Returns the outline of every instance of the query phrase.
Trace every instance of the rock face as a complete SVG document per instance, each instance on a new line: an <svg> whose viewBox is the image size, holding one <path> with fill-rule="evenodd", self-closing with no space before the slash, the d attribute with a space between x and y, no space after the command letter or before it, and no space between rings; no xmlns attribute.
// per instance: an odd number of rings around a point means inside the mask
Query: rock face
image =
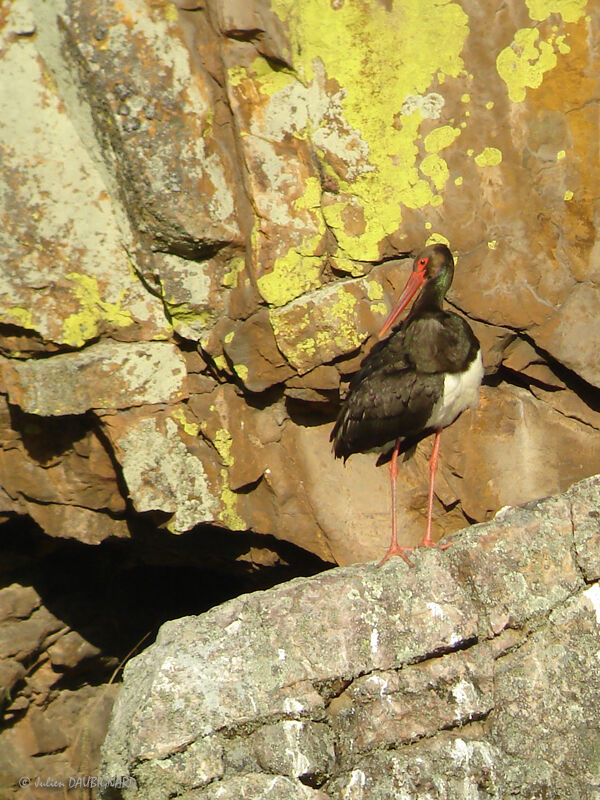
<svg viewBox="0 0 600 800"><path fill-rule="evenodd" d="M354 456L345 469L332 459L328 438L345 386L408 274L405 252L433 241L449 241L459 259L450 303L470 319L481 339L489 379L478 411L466 414L444 435L434 514L436 536L491 517L500 507L546 496L600 470L600 421L597 320L600 309L600 270L593 218L598 186L596 22L584 0L551 3L511 0L499 9L472 0L365 2L258 0L254 2L139 0L13 0L0 17L0 143L4 181L0 198L0 515L30 515L48 534L94 543L128 535L142 514L177 534L205 525L278 537L333 563L346 564L379 556L389 535L388 475L368 456ZM413 544L423 535L429 442L402 466L399 509L402 543Z"/></svg>
<svg viewBox="0 0 600 800"><path fill-rule="evenodd" d="M590 797L600 789L598 765L600 678L597 654L600 625L600 524L600 476L575 484L566 494L500 513L493 520L461 532L448 550L418 551L414 570L396 558L380 569L370 565L346 567L234 599L201 615L164 624L154 645L128 664L104 746L103 775L127 787L106 789L103 798L248 798L381 799L393 797L429 798Z"/></svg>
<svg viewBox="0 0 600 800"><path fill-rule="evenodd" d="M119 663L101 653L100 649L67 624L65 620L51 612L33 586L13 582L0 589L0 683L3 726L0 730L0 792L4 798L19 797L49 800L61 779L66 785L68 777L78 772L91 772L97 764L99 748L107 726L110 710L119 685L100 685L94 678ZM42 782L49 778L48 788L55 780L54 789L34 787L36 776ZM76 675L89 677L90 685L77 685ZM62 595L72 601L75 593L71 587L66 591L63 584ZM4 563L0 579L3 584L8 564ZM18 778L32 779L30 787ZM76 800L84 795L74 792Z"/></svg>

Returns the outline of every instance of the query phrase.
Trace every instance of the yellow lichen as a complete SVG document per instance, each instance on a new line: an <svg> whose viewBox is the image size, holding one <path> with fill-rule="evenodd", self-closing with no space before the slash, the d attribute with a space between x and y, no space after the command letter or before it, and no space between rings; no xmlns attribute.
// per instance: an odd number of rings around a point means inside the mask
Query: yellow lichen
<svg viewBox="0 0 600 800"><path fill-rule="evenodd" d="M242 519L237 512L238 497L229 485L229 476L227 468L232 466L234 462L232 451L233 440L231 434L224 428L219 428L211 438L216 449L224 465L220 470L221 482L222 483L220 496L222 509L219 515L220 519L232 529L237 530L245 529L245 525Z"/></svg>
<svg viewBox="0 0 600 800"><path fill-rule="evenodd" d="M370 300L381 300L384 294L383 287L380 283L374 280L367 281L367 295Z"/></svg>
<svg viewBox="0 0 600 800"><path fill-rule="evenodd" d="M34 327L32 312L24 307L14 306L3 311L4 321L8 324L12 324L19 327L32 330Z"/></svg>
<svg viewBox="0 0 600 800"><path fill-rule="evenodd" d="M221 473L222 487L220 496L222 509L219 516L221 520L232 530L245 530L247 527L243 520L239 515L237 511L238 496L229 486L227 469L222 468Z"/></svg>
<svg viewBox="0 0 600 800"><path fill-rule="evenodd" d="M356 329L355 308L358 302L356 297L351 293L340 287L337 292L337 299L331 308L330 314L334 325L332 331L325 332L326 337L326 341L329 341L332 335L337 345L343 350L360 346L362 341ZM320 345L318 337L316 343Z"/></svg>
<svg viewBox="0 0 600 800"><path fill-rule="evenodd" d="M166 20L170 22L178 22L179 18L177 8L175 4L171 2L166 2L164 8L164 15Z"/></svg>
<svg viewBox="0 0 600 800"><path fill-rule="evenodd" d="M553 45L553 35L549 41L538 41L541 33L535 28L524 28L516 31L513 42L499 53L496 60L496 65L498 73L507 86L510 99L514 102L521 102L526 98L526 88L537 88L541 85L545 73L555 67L557 63L557 57Z"/></svg>
<svg viewBox="0 0 600 800"><path fill-rule="evenodd" d="M300 241L293 245L286 254L274 260L272 271L258 278L257 283L260 293L267 303L276 306L284 305L308 291L320 285L321 258L312 255L318 247L326 230L326 224L320 207L321 197L321 185L316 177L312 176L306 180L304 194L297 198L293 204L296 211L308 213L317 209L316 213L311 214L313 224L308 223L306 235L300 237ZM258 239L254 237L255 246L258 247Z"/></svg>
<svg viewBox="0 0 600 800"><path fill-rule="evenodd" d="M558 150L556 157L557 161L559 161L565 158L566 156L566 151L564 150L560 150L559 152Z"/></svg>
<svg viewBox="0 0 600 800"><path fill-rule="evenodd" d="M388 314L388 309L386 305L382 302L378 303L373 303L370 305L370 309L373 314L384 315Z"/></svg>
<svg viewBox="0 0 600 800"><path fill-rule="evenodd" d="M294 207L298 210L320 208L321 202L321 197L322 189L320 181L314 176L309 176L305 182L305 193L294 201Z"/></svg>
<svg viewBox="0 0 600 800"><path fill-rule="evenodd" d="M222 286L226 288L233 288L237 287L240 273L245 269L245 261L243 257L234 257L229 263L229 269L223 276L221 280Z"/></svg>
<svg viewBox="0 0 600 800"><path fill-rule="evenodd" d="M567 190L564 192L563 199L565 201L569 201L573 198L574 194L572 190Z"/></svg>
<svg viewBox="0 0 600 800"><path fill-rule="evenodd" d="M449 241L446 237L441 234L437 233L432 233L426 241L426 246L434 244L444 244L449 247L450 245Z"/></svg>
<svg viewBox="0 0 600 800"><path fill-rule="evenodd" d="M268 97L271 97L291 84L294 80L294 76L284 69L274 69L271 63L265 58L261 56L257 56L252 62L248 74L255 82L261 93Z"/></svg>
<svg viewBox="0 0 600 800"><path fill-rule="evenodd" d="M492 147L485 147L474 159L475 163L480 167L495 166L502 162L502 153L498 148Z"/></svg>
<svg viewBox="0 0 600 800"><path fill-rule="evenodd" d="M443 76L457 77L463 69L461 51L468 32L468 18L458 3L435 0L405 0L391 4L372 4L367 15L359 2L325 3L320 0L273 0L272 7L286 26L290 39L294 69L306 87L316 87L329 79L344 89L335 95L335 114L343 129L353 133L353 145L348 135L342 144L327 115L315 116L314 124L320 126L334 157L337 141L341 163L349 164L350 178L346 169L338 169L336 175L341 197L346 193L355 197L364 214L363 230L346 238L355 240L351 252L347 241L342 245L347 255L364 260L377 259L380 254L380 242L385 236L397 231L402 221L402 206L421 209L429 203L438 204L443 200L418 173L419 161L417 139L423 118L419 110L400 112L404 99L425 94ZM324 213L332 220L335 200ZM336 161L323 154L329 166ZM439 29L445 30L445 37L439 37ZM400 27L404 35L397 36Z"/></svg>
<svg viewBox="0 0 600 800"><path fill-rule="evenodd" d="M241 66L235 66L227 69L227 74L228 80L230 85L234 87L240 85L248 76L248 72L246 68Z"/></svg>
<svg viewBox="0 0 600 800"><path fill-rule="evenodd" d="M171 412L171 416L188 435L196 437L200 430L200 425L193 421L188 420L184 410L182 407L178 407Z"/></svg>
<svg viewBox="0 0 600 800"><path fill-rule="evenodd" d="M209 328L214 320L214 312L206 310L202 311L198 311L195 307L191 306L186 303L176 302L171 302L165 298L165 305L175 323L181 323L192 324L199 328Z"/></svg>
<svg viewBox="0 0 600 800"><path fill-rule="evenodd" d="M449 125L444 125L433 130L425 137L424 142L425 150L429 153L436 153L452 144L462 131Z"/></svg>
<svg viewBox="0 0 600 800"><path fill-rule="evenodd" d="M335 270L346 273L355 277L362 277L365 273L365 266L358 263L352 259L342 256L337 255L330 258L331 265Z"/></svg>
<svg viewBox="0 0 600 800"><path fill-rule="evenodd" d="M425 175L431 179L437 191L441 191L444 187L449 177L449 170L445 160L436 154L432 154L423 159L420 165L420 171Z"/></svg>
<svg viewBox="0 0 600 800"><path fill-rule="evenodd" d="M565 22L575 23L582 17L588 0L526 0L530 18L533 20L539 21L547 19L551 14L556 13L560 14Z"/></svg>
<svg viewBox="0 0 600 800"><path fill-rule="evenodd" d="M243 364L234 364L233 368L235 372L244 383L248 378L249 370L247 366Z"/></svg>
<svg viewBox="0 0 600 800"><path fill-rule="evenodd" d="M79 302L81 310L68 316L63 322L62 329L64 342L75 347L80 347L99 334L101 322L117 327L125 327L133 323L132 315L127 311L122 310L121 301L127 290L121 290L119 302L111 303L101 299L97 278L93 276L72 272L65 275L74 285L73 292Z"/></svg>
<svg viewBox="0 0 600 800"><path fill-rule="evenodd" d="M292 249L288 254L275 260L272 271L258 278L257 283L260 293L267 303L274 306L282 306L306 292L319 286L319 280L321 265L321 261L319 257L304 255Z"/></svg>
<svg viewBox="0 0 600 800"><path fill-rule="evenodd" d="M234 461L231 450L233 441L231 434L224 428L221 428L217 430L212 439L215 447L221 458L225 466L231 466Z"/></svg>

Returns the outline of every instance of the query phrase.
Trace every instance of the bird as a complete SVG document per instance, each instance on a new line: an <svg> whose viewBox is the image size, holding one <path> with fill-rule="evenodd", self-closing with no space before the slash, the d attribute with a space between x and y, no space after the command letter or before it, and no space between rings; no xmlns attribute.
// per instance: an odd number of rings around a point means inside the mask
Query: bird
<svg viewBox="0 0 600 800"><path fill-rule="evenodd" d="M454 258L446 244L436 243L424 248L414 259L410 276L404 289L378 334L378 341L362 361L359 370L353 377L331 433L334 456L345 461L354 453L378 452L391 453L390 474L392 505L392 529L390 545L379 566L395 555L401 556L409 565L414 565L405 553L416 548L398 545L396 517L396 488L399 452L428 435L435 434L429 465L429 483L426 532L419 547L438 546L431 537L433 497L442 429L452 424L466 408L477 408L479 391L484 371L480 344L467 321L457 314L443 309L444 300L454 277ZM398 318L418 291L419 293L404 321L396 325Z"/></svg>

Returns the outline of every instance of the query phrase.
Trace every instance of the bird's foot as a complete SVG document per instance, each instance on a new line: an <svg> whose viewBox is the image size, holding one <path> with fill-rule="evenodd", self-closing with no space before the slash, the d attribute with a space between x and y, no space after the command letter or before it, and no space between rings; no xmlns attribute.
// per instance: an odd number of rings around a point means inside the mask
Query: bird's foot
<svg viewBox="0 0 600 800"><path fill-rule="evenodd" d="M395 555L399 555L410 567L414 567L414 563L406 556L405 552L414 550L416 548L410 547L401 547L397 545L391 545L386 553L377 566L380 567L391 557Z"/></svg>
<svg viewBox="0 0 600 800"><path fill-rule="evenodd" d="M441 550L445 550L451 546L452 542L444 543L437 543L427 537L418 545L413 547L402 547L398 545L392 544L377 566L380 567L391 557L398 554L409 566L413 567L414 564L405 553L413 551L422 547L435 547Z"/></svg>
<svg viewBox="0 0 600 800"><path fill-rule="evenodd" d="M434 542L431 538L425 537L421 543L418 547L435 547L441 550L448 549L452 544L452 542L443 543L439 542Z"/></svg>

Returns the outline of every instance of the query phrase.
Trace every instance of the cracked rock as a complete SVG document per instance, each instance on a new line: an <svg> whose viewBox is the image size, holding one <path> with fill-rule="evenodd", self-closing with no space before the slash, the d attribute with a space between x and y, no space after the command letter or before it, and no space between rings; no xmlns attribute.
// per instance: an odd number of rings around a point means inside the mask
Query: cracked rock
<svg viewBox="0 0 600 800"><path fill-rule="evenodd" d="M104 775L134 775L139 786L108 796L132 800L146 795L148 775L162 776L153 786L153 797L188 797L198 773L209 777L193 797L292 797L384 800L397 795L428 799L434 786L441 797L461 798L552 797L583 797L590 786L600 787L596 754L600 728L596 712L600 698L600 672L597 655L600 626L600 590L597 583L586 583L581 569L589 556L576 540L588 542L600 503L600 481L596 478L576 484L566 494L504 512L495 520L461 532L448 550L417 550L414 570L397 558L380 568L370 565L341 568L235 599L198 617L189 617L164 624L154 645L128 664L104 747ZM593 523L581 524L585 512ZM177 764L185 758L185 773Z"/></svg>

